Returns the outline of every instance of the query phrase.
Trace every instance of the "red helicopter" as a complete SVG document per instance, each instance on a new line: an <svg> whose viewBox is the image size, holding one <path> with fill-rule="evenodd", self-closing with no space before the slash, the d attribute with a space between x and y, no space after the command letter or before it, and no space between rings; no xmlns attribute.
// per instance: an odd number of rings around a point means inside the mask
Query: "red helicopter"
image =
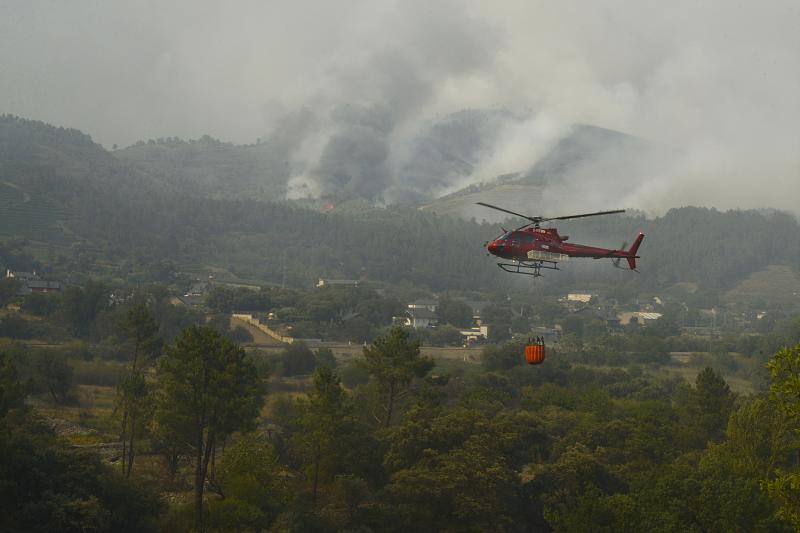
<svg viewBox="0 0 800 533"><path fill-rule="evenodd" d="M589 257L595 259L611 258L614 265L618 267L621 259L626 259L630 269L636 271L636 259L640 257L636 254L645 234L640 232L631 247L625 251L625 244L617 250L567 243L569 236L560 236L555 228L540 228L541 223L554 220L563 220L620 213L626 210L614 210L567 216L553 217L528 216L482 202L477 204L529 220L526 224L508 232L503 227L504 234L493 240L485 243L488 252L494 256L512 261L512 263L497 262L498 266L506 272L530 275L536 277L541 276L540 269L559 270L557 263L567 261L571 257Z"/></svg>

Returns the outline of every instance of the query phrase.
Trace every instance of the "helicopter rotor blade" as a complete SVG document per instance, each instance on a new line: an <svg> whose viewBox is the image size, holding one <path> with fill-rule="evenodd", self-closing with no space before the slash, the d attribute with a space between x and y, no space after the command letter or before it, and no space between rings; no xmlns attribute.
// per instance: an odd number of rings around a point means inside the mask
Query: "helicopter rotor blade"
<svg viewBox="0 0 800 533"><path fill-rule="evenodd" d="M619 210L614 210L597 212L575 215L561 216L557 217L539 218L541 222L553 220L563 220L581 218L595 216L606 215L611 214L624 213L625 212L624 208Z"/></svg>
<svg viewBox="0 0 800 533"><path fill-rule="evenodd" d="M512 233L523 229L534 224L538 224L538 221L531 221L533 222L529 222L519 227L512 230Z"/></svg>
<svg viewBox="0 0 800 533"><path fill-rule="evenodd" d="M620 266L621 257L614 257L616 258L612 258L612 263L614 267L622 269L624 268ZM627 241L623 241L623 242L619 250L621 251L625 251L627 247Z"/></svg>
<svg viewBox="0 0 800 533"><path fill-rule="evenodd" d="M624 209L595 212L582 214L553 217L529 216L525 215L503 208L482 202L477 202L476 204L510 214L530 221L530 223L516 229L522 229L531 224L535 224L538 226L539 223L555 220L565 220L604 215L624 213Z"/></svg>
<svg viewBox="0 0 800 533"><path fill-rule="evenodd" d="M502 208L489 204L482 202L477 202L476 205L479 205L497 210L503 212L522 218L535 222L541 220L541 217L532 217L518 213Z"/></svg>

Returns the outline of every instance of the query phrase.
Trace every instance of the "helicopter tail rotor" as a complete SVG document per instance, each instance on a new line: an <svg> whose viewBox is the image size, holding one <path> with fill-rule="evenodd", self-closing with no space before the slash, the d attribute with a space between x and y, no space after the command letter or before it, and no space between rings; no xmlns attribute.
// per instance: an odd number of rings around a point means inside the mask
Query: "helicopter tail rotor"
<svg viewBox="0 0 800 533"><path fill-rule="evenodd" d="M618 268L622 268L620 265L621 258L617 257L613 258L612 259L612 263L614 267ZM625 250L627 245L627 241L626 241L624 242L623 242L619 249L621 250Z"/></svg>

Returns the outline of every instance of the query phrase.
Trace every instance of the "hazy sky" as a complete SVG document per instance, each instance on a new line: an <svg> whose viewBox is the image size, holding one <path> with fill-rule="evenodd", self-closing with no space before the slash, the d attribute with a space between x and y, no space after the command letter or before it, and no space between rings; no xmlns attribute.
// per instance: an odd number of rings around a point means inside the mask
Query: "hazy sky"
<svg viewBox="0 0 800 533"><path fill-rule="evenodd" d="M503 132L503 141L475 178L482 179L499 172L525 169L572 123L589 123L638 135L680 149L682 157L655 169L627 200L652 208L693 203L729 207L775 206L796 211L800 193L800 3L794 1L689 1L599 0L566 2L519 0L505 2L422 0L176 2L89 0L0 0L0 111L84 130L107 147L165 136L196 137L204 134L245 144L293 124L310 175L332 158L331 139L377 143L375 172L392 172L392 161L402 157L406 140L433 118L462 108L500 108L529 113L532 118Z"/></svg>

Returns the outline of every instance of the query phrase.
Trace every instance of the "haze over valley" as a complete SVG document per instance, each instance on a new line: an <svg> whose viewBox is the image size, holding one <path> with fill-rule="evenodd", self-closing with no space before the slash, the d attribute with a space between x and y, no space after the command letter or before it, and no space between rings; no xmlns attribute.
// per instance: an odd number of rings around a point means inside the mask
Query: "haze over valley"
<svg viewBox="0 0 800 533"><path fill-rule="evenodd" d="M757 3L608 0L574 2L439 0L89 2L0 2L0 531L228 532L368 532L800 531L800 31L800 5L786 0Z"/></svg>
<svg viewBox="0 0 800 533"><path fill-rule="evenodd" d="M625 133L658 147L651 153L620 151L585 165L552 190L530 193L530 204L565 211L602 209L608 200L655 215L683 205L724 208L779 208L795 212L800 180L798 138L800 75L796 64L798 7L791 2L772 2L768 5L676 2L655 11L647 2L620 8L614 0L562 7L519 1L489 8L478 2L348 2L331 5L250 2L231 10L210 2L173 2L154 13L143 5L29 3L12 7L0 23L0 61L6 73L0 86L4 112L84 131L108 148L161 138L197 139L205 135L236 144L264 144L249 151L250 180L270 191L275 182L286 182L275 195L358 197L381 203L418 203L508 174L529 172L564 141L577 136L587 150L607 151L607 139L580 134L581 123ZM38 41L39 46L16 46L22 39Z"/></svg>

